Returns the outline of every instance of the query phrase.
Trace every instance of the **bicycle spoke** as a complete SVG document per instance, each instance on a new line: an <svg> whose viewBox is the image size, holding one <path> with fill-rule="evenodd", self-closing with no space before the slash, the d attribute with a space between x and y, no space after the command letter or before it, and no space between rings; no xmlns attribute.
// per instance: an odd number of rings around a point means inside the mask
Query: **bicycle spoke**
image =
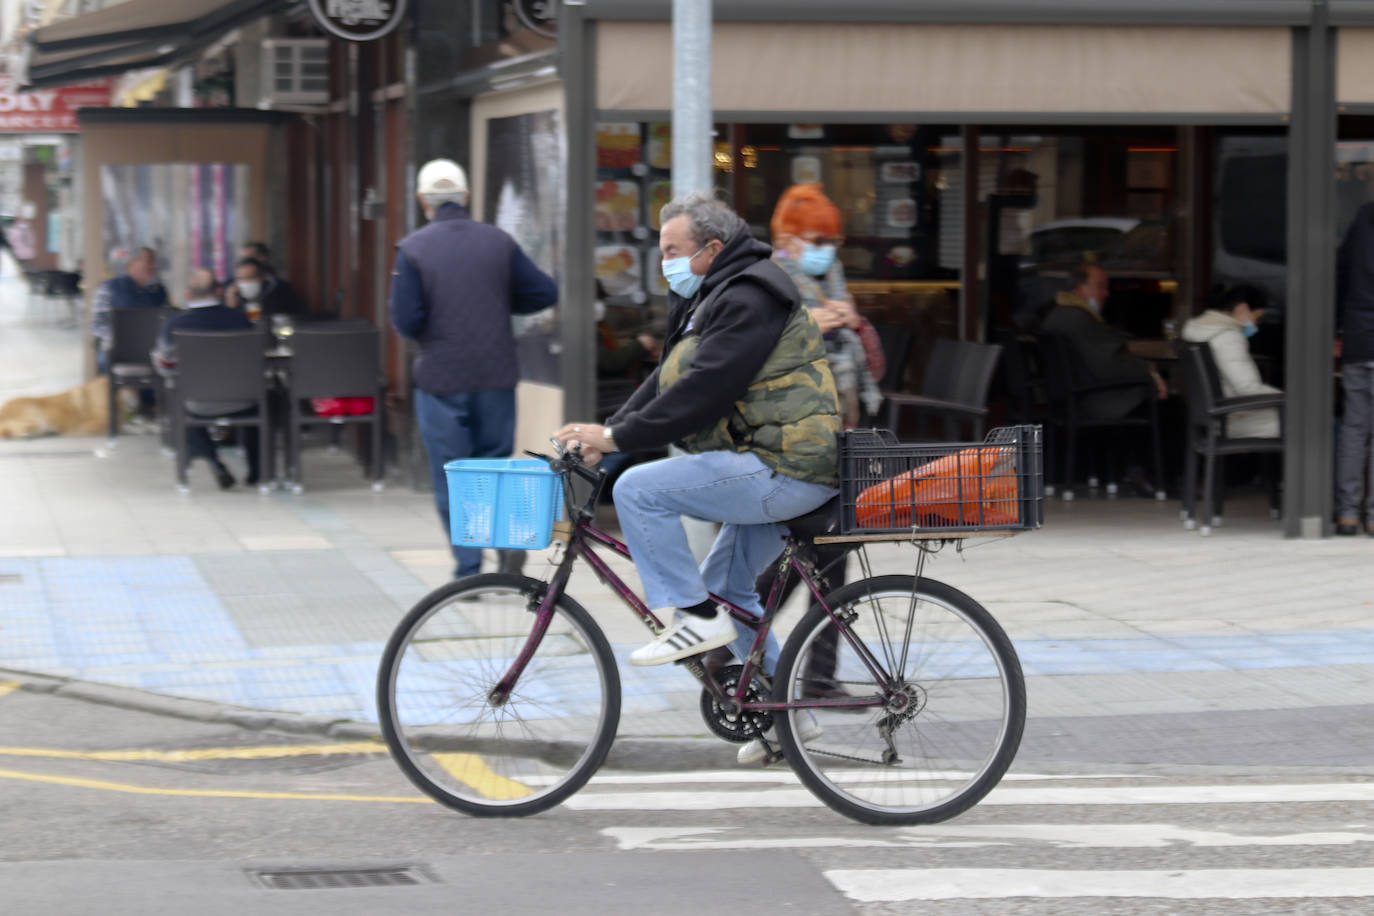
<svg viewBox="0 0 1374 916"><path fill-rule="evenodd" d="M618 684L609 648L583 611L580 617L559 606L537 645L529 642L536 615L529 613L528 579L493 574L468 580L488 589L435 598L453 589L440 590L411 612L388 649L379 681L379 701L388 743L409 777L437 799L471 813L531 813L556 803L585 781L604 756L619 716ZM511 675L519 656L530 654L500 701L492 701L492 690Z"/></svg>
<svg viewBox="0 0 1374 916"><path fill-rule="evenodd" d="M853 584L837 591L833 603L861 611L851 624L852 637L893 666L883 707L813 707L788 713L789 733L783 742L788 758L805 783L833 808L870 823L926 823L955 815L980 799L1002 775L1014 754L1024 719L1024 693L1018 664L1009 643L986 611L952 588L907 576L888 576ZM852 696L862 696L885 685L875 685L861 652L846 637L836 638L836 623L817 609L794 631L780 661L781 697L801 698L815 682L839 687ZM804 742L797 742L797 729L813 728Z"/></svg>

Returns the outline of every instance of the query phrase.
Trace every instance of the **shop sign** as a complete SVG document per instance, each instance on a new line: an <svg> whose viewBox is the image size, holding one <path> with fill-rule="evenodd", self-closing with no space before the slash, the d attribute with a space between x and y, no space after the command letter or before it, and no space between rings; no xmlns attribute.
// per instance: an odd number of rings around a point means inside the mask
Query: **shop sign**
<svg viewBox="0 0 1374 916"><path fill-rule="evenodd" d="M308 0L309 8L318 25L331 35L348 41L363 42L378 39L392 32L405 17L407 0Z"/></svg>
<svg viewBox="0 0 1374 916"><path fill-rule="evenodd" d="M0 133L78 133L77 110L84 107L109 107L111 100L112 81L107 79L90 81L60 88L20 91L11 77L0 77Z"/></svg>
<svg viewBox="0 0 1374 916"><path fill-rule="evenodd" d="M538 34L551 38L557 38L558 0L510 0L511 5L520 21L528 28Z"/></svg>

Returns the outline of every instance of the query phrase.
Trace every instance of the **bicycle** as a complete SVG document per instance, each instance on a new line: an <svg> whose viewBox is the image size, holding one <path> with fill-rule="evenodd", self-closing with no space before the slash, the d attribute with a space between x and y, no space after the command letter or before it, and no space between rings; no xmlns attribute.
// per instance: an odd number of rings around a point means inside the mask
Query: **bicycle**
<svg viewBox="0 0 1374 916"><path fill-rule="evenodd" d="M777 742L767 744L769 761L784 757L804 785L833 810L868 824L909 825L944 821L971 808L999 782L1016 754L1024 725L1026 696L1019 660L1007 635L990 613L965 593L922 575L927 554L971 536L1027 530L1041 523L1043 492L1039 426L996 430L980 445L904 446L884 438L844 438L839 516L830 504L791 523L761 620L713 595L734 619L756 630L744 662L709 670L703 655L677 662L702 684L701 711L712 733L735 743L761 738L775 724ZM565 592L574 564L582 558L654 634L665 626L596 552L599 547L629 559L628 547L592 524L605 475L572 452L514 460L558 477L568 521L560 524L563 550L548 581L501 573L459 579L428 594L401 621L387 644L377 678L381 728L394 759L417 788L449 807L476 816L526 816L557 805L584 785L604 761L616 733L621 705L620 681L610 644L586 610ZM760 670L764 644L789 575L809 589L813 604L786 640L772 677ZM850 543L862 562L862 579L822 595L819 571L797 556L804 543ZM910 540L918 549L915 575L873 575L866 544L881 540ZM1009 458L1013 483L997 484L979 459L979 449ZM579 503L573 489L585 483L590 493ZM954 459L954 474L930 470Z"/></svg>

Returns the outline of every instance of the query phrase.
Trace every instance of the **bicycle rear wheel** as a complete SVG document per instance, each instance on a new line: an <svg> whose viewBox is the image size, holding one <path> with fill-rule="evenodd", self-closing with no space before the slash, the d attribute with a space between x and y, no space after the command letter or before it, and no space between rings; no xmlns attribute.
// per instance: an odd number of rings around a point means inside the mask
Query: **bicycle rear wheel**
<svg viewBox="0 0 1374 916"><path fill-rule="evenodd" d="M518 575L490 574L463 578L426 595L401 621L386 647L378 674L378 708L383 733L396 762L416 786L443 804L475 816L524 816L551 808L579 789L602 764L616 732L620 708L620 684L612 652L602 632L583 608L565 595L559 598L547 630L506 700L493 700L492 692L527 645L546 584Z"/></svg>
<svg viewBox="0 0 1374 916"><path fill-rule="evenodd" d="M778 663L773 699L780 703L826 695L890 696L885 706L797 709L774 715L785 756L803 783L830 807L858 821L883 825L932 824L958 815L982 799L1001 779L1015 756L1023 730L1026 705L1024 681L1017 656L1005 632L982 606L960 591L935 581L900 575L874 577L839 588L825 600L845 620L851 634L867 647L886 678L880 685L856 649L820 606L813 606L788 639ZM798 724L805 721L806 744L797 742Z"/></svg>

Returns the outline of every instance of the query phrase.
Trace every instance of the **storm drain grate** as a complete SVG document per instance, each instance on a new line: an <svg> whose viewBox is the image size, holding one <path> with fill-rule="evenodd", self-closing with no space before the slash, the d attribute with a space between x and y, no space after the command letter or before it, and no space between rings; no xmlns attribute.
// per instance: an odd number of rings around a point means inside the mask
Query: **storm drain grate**
<svg viewBox="0 0 1374 916"><path fill-rule="evenodd" d="M418 866L348 869L268 870L257 870L249 872L259 884L270 890L322 889L344 889L412 886L435 883L434 879Z"/></svg>

